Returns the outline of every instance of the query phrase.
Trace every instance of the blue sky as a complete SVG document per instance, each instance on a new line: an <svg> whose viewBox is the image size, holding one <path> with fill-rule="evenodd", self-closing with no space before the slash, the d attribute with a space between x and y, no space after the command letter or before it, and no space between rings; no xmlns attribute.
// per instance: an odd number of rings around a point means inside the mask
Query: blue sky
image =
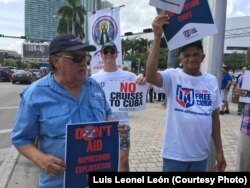
<svg viewBox="0 0 250 188"><path fill-rule="evenodd" d="M109 0L116 6L125 5L120 11L121 33L131 31L135 33L137 32L141 32L143 29L151 27L151 23L156 15L155 7L149 6L149 0L139 0L135 1L129 0ZM3 34L13 36L20 36L24 35L24 0L0 0L0 34ZM227 0L227 17L250 16L250 0ZM0 38L0 49L13 50L21 53L22 48L21 47L24 40L20 39L14 39Z"/></svg>

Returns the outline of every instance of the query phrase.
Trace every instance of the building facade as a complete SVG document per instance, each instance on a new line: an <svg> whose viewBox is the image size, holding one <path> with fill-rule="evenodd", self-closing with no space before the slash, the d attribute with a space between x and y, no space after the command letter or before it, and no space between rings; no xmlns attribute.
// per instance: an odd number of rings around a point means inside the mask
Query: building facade
<svg viewBox="0 0 250 188"><path fill-rule="evenodd" d="M228 18L226 19L226 23L224 47L224 53L226 54L235 53L233 52L242 53L246 53L247 46L248 47L250 47L250 16L244 16L240 17L236 17Z"/></svg>
<svg viewBox="0 0 250 188"><path fill-rule="evenodd" d="M66 4L67 0L25 0L25 35L30 37L28 38L39 41L49 41L54 38L57 34L57 28L59 20L57 13L58 9L65 4Z"/></svg>
<svg viewBox="0 0 250 188"><path fill-rule="evenodd" d="M51 41L57 34L58 36L57 29L60 17L58 16L57 12L61 6L67 4L67 0L25 0L25 35L29 37L33 42L42 41ZM79 1L84 7L87 13L88 12L95 11L100 9L112 7L111 3L107 1L95 0L79 0ZM87 16L85 16L85 23L84 28L86 36L87 36Z"/></svg>
<svg viewBox="0 0 250 188"><path fill-rule="evenodd" d="M15 51L7 50L1 50L0 48L0 56L1 56L5 59L13 59L20 60L21 58L21 54L19 54Z"/></svg>

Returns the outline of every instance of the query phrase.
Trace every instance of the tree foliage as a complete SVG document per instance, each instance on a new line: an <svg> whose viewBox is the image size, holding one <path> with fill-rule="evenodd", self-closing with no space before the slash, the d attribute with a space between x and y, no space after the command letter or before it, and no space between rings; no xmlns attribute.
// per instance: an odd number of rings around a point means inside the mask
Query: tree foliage
<svg viewBox="0 0 250 188"><path fill-rule="evenodd" d="M234 72L237 70L241 70L242 67L246 65L246 54L242 53L235 53L237 52L230 54L225 54L224 57L224 64L228 66L230 70L232 70Z"/></svg>
<svg viewBox="0 0 250 188"><path fill-rule="evenodd" d="M67 0L67 4L59 8L61 9L58 10L58 14L60 17L59 24L57 30L58 33L62 34L66 34L70 33L74 34L78 36L83 40L85 37L84 28L84 16L86 15L86 11L84 7L81 5L81 1L79 0Z"/></svg>
<svg viewBox="0 0 250 188"><path fill-rule="evenodd" d="M4 66L2 65L4 61L4 57L0 54L0 65L1 65Z"/></svg>
<svg viewBox="0 0 250 188"><path fill-rule="evenodd" d="M144 38L139 38L133 37L135 38L130 38L122 39L122 47L123 59L126 60L130 60L132 63L132 70L136 70L136 73L138 73L142 71L146 67L146 63L148 55L148 51L147 49L149 40ZM165 69L167 66L167 53L166 49L162 49L160 50L159 65L159 69Z"/></svg>

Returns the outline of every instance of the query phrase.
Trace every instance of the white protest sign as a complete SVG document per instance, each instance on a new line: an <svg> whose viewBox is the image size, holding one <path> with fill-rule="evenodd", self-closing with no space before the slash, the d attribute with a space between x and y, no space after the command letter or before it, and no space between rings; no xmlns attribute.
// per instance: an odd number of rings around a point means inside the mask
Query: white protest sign
<svg viewBox="0 0 250 188"><path fill-rule="evenodd" d="M108 81L103 84L103 89L105 92L106 98L113 112L127 112L143 110L146 108L146 98L148 86L148 84L143 85L139 85L137 84L133 81Z"/></svg>
<svg viewBox="0 0 250 188"><path fill-rule="evenodd" d="M156 8L160 8L160 9L169 11L175 13L179 14L180 13L181 13L183 6L185 2L185 0L150 0L149 4L156 7Z"/></svg>
<svg viewBox="0 0 250 188"><path fill-rule="evenodd" d="M243 82L242 83L242 87L240 88L250 91L250 71L245 71L244 74ZM239 100L240 102L249 103L250 103L250 97L246 96L248 97L240 97Z"/></svg>

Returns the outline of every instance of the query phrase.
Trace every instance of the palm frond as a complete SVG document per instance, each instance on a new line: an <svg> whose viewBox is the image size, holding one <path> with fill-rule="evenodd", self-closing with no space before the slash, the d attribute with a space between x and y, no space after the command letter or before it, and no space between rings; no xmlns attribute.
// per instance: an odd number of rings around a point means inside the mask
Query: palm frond
<svg viewBox="0 0 250 188"><path fill-rule="evenodd" d="M67 0L67 4L59 8L58 13L57 11L58 14L61 18L58 26L57 31L61 33L68 33L68 30L78 36L82 39L85 37L84 28L83 28L85 20L84 17L86 15L86 11L84 7L83 5L82 7L80 0Z"/></svg>

